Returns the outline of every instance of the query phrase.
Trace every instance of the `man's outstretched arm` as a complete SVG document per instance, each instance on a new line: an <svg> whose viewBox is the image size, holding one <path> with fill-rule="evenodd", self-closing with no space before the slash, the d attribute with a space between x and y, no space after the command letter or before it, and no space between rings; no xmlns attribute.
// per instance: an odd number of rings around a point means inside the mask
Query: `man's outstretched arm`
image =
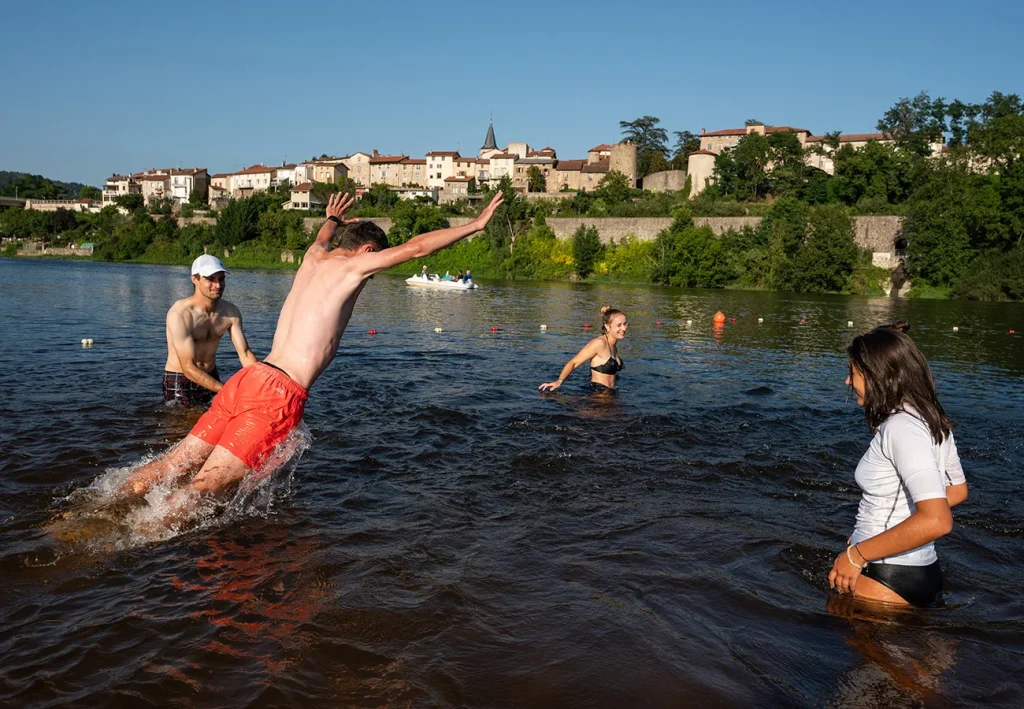
<svg viewBox="0 0 1024 709"><path fill-rule="evenodd" d="M400 245L379 251L362 254L353 260L353 266L359 269L361 277L366 277L413 259L422 258L455 243L461 239L481 231L485 228L496 210L502 204L503 194L499 191L477 219L466 225L439 230L419 235Z"/></svg>

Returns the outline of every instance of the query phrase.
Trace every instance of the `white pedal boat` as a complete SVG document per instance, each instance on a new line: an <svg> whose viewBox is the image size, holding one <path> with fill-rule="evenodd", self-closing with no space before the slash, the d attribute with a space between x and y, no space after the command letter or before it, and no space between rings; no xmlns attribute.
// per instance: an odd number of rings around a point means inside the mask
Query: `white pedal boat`
<svg viewBox="0 0 1024 709"><path fill-rule="evenodd" d="M425 278L420 274L416 274L406 279L407 285L411 286L450 290L471 290L479 288L470 278L469 282L450 280L442 280L440 276L436 274L432 274Z"/></svg>

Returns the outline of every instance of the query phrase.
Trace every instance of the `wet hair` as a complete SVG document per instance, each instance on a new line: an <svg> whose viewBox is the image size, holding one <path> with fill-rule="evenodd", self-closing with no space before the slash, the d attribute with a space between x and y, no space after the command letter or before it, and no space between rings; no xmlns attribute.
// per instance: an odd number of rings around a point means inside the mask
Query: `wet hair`
<svg viewBox="0 0 1024 709"><path fill-rule="evenodd" d="M936 444L941 443L952 430L952 425L938 399L929 365L911 338L902 331L891 326L883 326L855 338L847 350L851 367L856 366L864 378L864 415L873 432L894 412L905 410L906 405L912 406L919 416L927 425Z"/></svg>
<svg viewBox="0 0 1024 709"><path fill-rule="evenodd" d="M365 244L373 244L380 250L388 248L389 244L387 236L381 228L372 222L368 221L360 221L336 232L332 240L332 247L353 251Z"/></svg>
<svg viewBox="0 0 1024 709"><path fill-rule="evenodd" d="M889 324L879 326L881 327L897 331L905 334L909 332L911 328L911 326L909 322L905 320L896 320Z"/></svg>
<svg viewBox="0 0 1024 709"><path fill-rule="evenodd" d="M606 305L601 308L600 312L602 320L602 333L607 332L608 330L608 326L615 315L621 315L625 316L625 313L608 305Z"/></svg>

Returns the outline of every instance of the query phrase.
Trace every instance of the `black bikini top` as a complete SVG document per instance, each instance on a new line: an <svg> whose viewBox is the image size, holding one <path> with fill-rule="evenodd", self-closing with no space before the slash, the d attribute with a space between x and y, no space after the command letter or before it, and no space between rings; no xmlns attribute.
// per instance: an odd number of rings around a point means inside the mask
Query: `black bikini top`
<svg viewBox="0 0 1024 709"><path fill-rule="evenodd" d="M591 367L591 370L599 373L613 376L624 369L624 364L621 359L613 356L600 365Z"/></svg>

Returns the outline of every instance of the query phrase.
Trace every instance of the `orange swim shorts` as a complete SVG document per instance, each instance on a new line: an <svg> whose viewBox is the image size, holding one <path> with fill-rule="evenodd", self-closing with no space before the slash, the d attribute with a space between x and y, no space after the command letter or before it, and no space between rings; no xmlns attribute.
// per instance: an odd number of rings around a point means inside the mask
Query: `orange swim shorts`
<svg viewBox="0 0 1024 709"><path fill-rule="evenodd" d="M281 370L261 362L243 369L230 378L213 399L210 409L197 421L190 434L206 442L223 447L236 456L252 470L258 470L271 452L301 421L308 392Z"/></svg>

